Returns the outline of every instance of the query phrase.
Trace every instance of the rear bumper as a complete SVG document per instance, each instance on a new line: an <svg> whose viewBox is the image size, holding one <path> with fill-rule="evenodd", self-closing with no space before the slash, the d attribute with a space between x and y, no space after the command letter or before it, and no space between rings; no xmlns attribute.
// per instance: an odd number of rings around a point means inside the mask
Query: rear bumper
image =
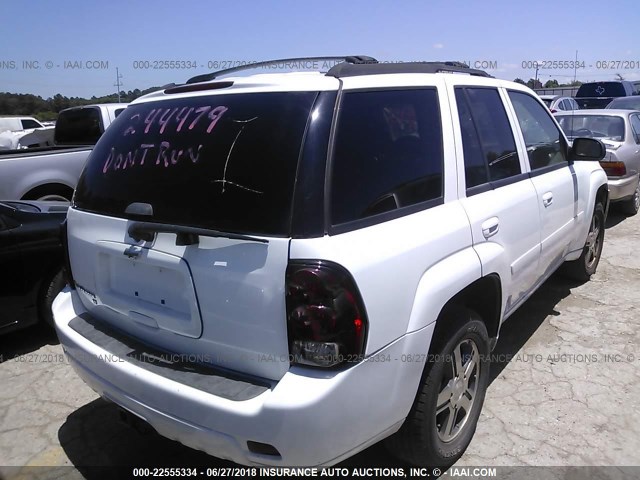
<svg viewBox="0 0 640 480"><path fill-rule="evenodd" d="M630 177L608 179L608 185L611 201L618 201L628 199L632 197L638 184L639 176L637 174Z"/></svg>
<svg viewBox="0 0 640 480"><path fill-rule="evenodd" d="M230 400L184 384L143 368L124 358L113 358L109 351L92 342L69 326L70 322L83 312L75 292L65 291L57 297L53 308L58 336L71 364L81 378L99 394L145 420L162 435L215 456L248 465L310 466L335 464L389 435L398 429L408 413L416 393L424 364L420 362L410 362L408 354L427 353L435 323L405 336L390 344L366 361L340 372L293 368L263 393L244 401ZM247 446L248 441L266 443L276 448L281 456L252 453Z"/></svg>

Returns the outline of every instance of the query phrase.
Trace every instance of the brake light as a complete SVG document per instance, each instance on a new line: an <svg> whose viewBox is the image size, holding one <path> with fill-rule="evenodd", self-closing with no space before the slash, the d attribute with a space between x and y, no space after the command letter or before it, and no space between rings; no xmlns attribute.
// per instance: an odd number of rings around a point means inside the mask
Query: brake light
<svg viewBox="0 0 640 480"><path fill-rule="evenodd" d="M607 176L615 177L624 176L626 173L626 167L624 163L619 161L609 162L602 162L601 160L600 164L604 170Z"/></svg>
<svg viewBox="0 0 640 480"><path fill-rule="evenodd" d="M288 266L286 274L286 291L287 325L290 357L292 363L324 367L333 367L346 362L358 362L363 354L368 322L360 294L351 275L341 266L332 262L322 261L291 261Z"/></svg>
<svg viewBox="0 0 640 480"><path fill-rule="evenodd" d="M61 223L60 228L61 242L63 250L64 260L64 266L63 271L66 282L71 288L75 289L75 283L73 279L70 261L68 245L67 222L67 218Z"/></svg>

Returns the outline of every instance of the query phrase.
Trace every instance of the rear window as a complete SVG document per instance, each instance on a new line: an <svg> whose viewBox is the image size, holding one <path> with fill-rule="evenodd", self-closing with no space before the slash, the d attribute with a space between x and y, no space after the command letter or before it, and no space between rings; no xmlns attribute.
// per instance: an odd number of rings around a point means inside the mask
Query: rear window
<svg viewBox="0 0 640 480"><path fill-rule="evenodd" d="M95 145L102 133L102 125L100 111L96 108L80 108L61 112L56 122L55 135L55 143L58 145Z"/></svg>
<svg viewBox="0 0 640 480"><path fill-rule="evenodd" d="M567 136L571 138L581 137L585 137L601 139L608 139L616 141L624 141L625 135L625 123L623 118L611 115L582 115L576 114L574 115L564 115L556 116L556 119Z"/></svg>
<svg viewBox="0 0 640 480"><path fill-rule="evenodd" d="M167 100L129 106L111 125L93 151L78 184L74 200L76 208L108 215L126 218L125 208L135 202L151 204L154 216L144 218L150 221L216 229L232 232L284 236L290 233L291 206L299 154L307 121L317 92L285 92L221 95Z"/></svg>
<svg viewBox="0 0 640 480"><path fill-rule="evenodd" d="M618 82L599 82L595 83L589 83L581 85L576 95L578 97L612 97L625 96L626 92L622 83Z"/></svg>

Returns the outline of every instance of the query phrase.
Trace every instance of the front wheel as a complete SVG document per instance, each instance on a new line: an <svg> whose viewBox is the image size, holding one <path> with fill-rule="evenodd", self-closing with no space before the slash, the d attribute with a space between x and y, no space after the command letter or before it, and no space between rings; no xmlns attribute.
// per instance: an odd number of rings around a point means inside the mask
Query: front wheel
<svg viewBox="0 0 640 480"><path fill-rule="evenodd" d="M583 250L579 259L567 263L566 268L566 273L575 280L587 282L596 271L601 255L604 241L605 223L604 206L598 202L595 206L593 215Z"/></svg>
<svg viewBox="0 0 640 480"><path fill-rule="evenodd" d="M447 334L434 339L434 346L431 350L430 361L427 365L413 406L401 429L386 441L387 448L397 457L411 464L448 467L460 458L470 443L476 428L489 379L489 340L485 324L471 310L455 308L437 320L452 325Z"/></svg>

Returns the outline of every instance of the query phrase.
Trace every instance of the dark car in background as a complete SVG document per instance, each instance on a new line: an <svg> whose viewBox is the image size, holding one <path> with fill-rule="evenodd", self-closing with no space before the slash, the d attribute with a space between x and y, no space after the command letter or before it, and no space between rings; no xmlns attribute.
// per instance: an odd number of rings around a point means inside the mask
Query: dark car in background
<svg viewBox="0 0 640 480"><path fill-rule="evenodd" d="M51 304L66 282L62 274L63 254L60 235L60 225L66 217L68 204L63 202L9 201L0 201L0 334L26 327L41 321L52 324Z"/></svg>
<svg viewBox="0 0 640 480"><path fill-rule="evenodd" d="M637 95L637 91L634 83L627 81L601 81L597 82L590 82L582 84L576 93L575 98L581 109L603 109L614 99L620 97L625 97Z"/></svg>

